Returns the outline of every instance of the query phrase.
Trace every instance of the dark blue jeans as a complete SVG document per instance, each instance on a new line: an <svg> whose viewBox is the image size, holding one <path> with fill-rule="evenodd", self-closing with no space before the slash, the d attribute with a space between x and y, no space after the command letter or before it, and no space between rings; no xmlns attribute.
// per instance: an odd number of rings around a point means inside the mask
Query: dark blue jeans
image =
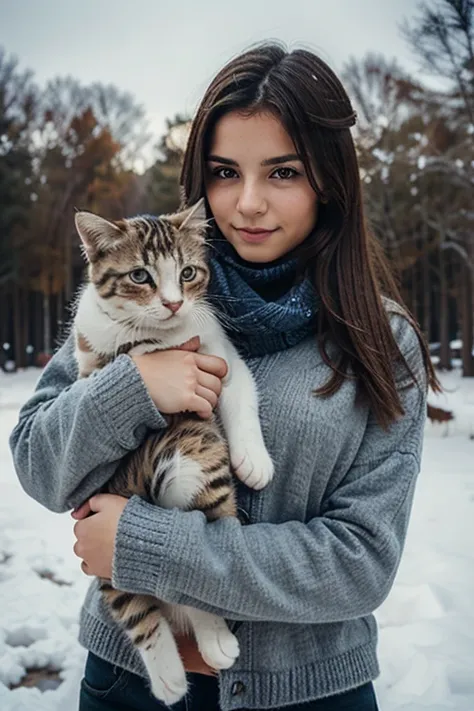
<svg viewBox="0 0 474 711"><path fill-rule="evenodd" d="M144 680L138 676L114 666L89 652L81 687L79 711L163 711L170 708L160 703L151 695ZM281 711L378 711L376 699L372 683L368 683L351 691L317 701L293 706L287 706ZM190 690L185 699L172 707L173 711L220 711L218 700L218 680L209 676L189 674Z"/></svg>

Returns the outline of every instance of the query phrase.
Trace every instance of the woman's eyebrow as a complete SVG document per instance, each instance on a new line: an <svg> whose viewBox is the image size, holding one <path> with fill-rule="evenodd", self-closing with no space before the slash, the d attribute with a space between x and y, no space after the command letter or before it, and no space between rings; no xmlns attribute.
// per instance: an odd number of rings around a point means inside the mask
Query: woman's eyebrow
<svg viewBox="0 0 474 711"><path fill-rule="evenodd" d="M261 166L268 166L287 162L294 161L301 161L301 157L296 154L288 154L279 156L267 159L261 162Z"/></svg>
<svg viewBox="0 0 474 711"><path fill-rule="evenodd" d="M301 157L296 154L285 154L285 155L268 158L261 162L261 166L267 166L279 164L292 161L301 161ZM226 165L239 167L237 161L227 158L213 154L212 154L207 157L207 161L212 162L221 163Z"/></svg>
<svg viewBox="0 0 474 711"><path fill-rule="evenodd" d="M234 160L211 154L205 159L209 162L214 162L221 163L227 165L234 166L238 166L238 163Z"/></svg>

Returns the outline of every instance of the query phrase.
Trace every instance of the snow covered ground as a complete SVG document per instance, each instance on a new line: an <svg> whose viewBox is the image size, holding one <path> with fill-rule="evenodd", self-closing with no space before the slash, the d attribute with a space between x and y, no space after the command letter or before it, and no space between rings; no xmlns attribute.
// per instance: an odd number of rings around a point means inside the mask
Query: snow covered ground
<svg viewBox="0 0 474 711"><path fill-rule="evenodd" d="M457 373L443 375L443 383L451 392L429 400L434 404L454 410L456 418L450 425L449 435L444 437L444 427L427 424L423 462L404 557L392 592L377 614L380 627L380 657L382 673L376 684L381 711L415 711L474 710L474 472L474 420L474 379L461 379ZM8 435L16 421L18 409L33 389L39 371L30 370L14 375L0 375L0 710L5 711L76 711L78 692L85 654L76 641L78 612L88 584L73 553L72 521L69 516L52 514L27 497L20 488L13 470L7 443ZM37 667L59 671L59 680L43 681L43 689L22 687L11 690L29 670Z"/></svg>
<svg viewBox="0 0 474 711"><path fill-rule="evenodd" d="M8 436L17 419L18 409L32 391L39 374L38 370L33 369L14 375L6 375L0 372L0 681L0 711L76 711L79 684L86 654L76 641L78 628L77 620L81 600L88 586L88 579L79 568L77 559L72 552L73 541L72 520L68 514L59 515L49 512L27 496L22 490L14 473L8 446ZM21 688L11 691L7 686L17 684L25 674L25 668L49 667L60 671L63 681L56 689L41 691L37 688ZM48 575L65 584L59 585L40 575Z"/></svg>

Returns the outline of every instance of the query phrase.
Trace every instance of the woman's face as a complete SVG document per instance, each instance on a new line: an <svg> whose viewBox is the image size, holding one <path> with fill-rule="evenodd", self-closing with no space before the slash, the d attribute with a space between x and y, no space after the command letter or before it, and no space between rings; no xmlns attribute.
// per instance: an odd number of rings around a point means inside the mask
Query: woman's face
<svg viewBox="0 0 474 711"><path fill-rule="evenodd" d="M227 240L231 243L241 258L249 262L264 263L278 259L302 243L316 224L318 209L317 197L309 182L292 140L278 119L268 112L249 116L234 111L219 119L212 136L207 163L206 191L209 205L218 227Z"/></svg>

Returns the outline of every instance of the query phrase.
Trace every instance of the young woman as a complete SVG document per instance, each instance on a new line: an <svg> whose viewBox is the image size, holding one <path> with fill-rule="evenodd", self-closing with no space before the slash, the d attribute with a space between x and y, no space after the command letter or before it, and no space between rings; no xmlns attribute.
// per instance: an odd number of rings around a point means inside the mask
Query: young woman
<svg viewBox="0 0 474 711"><path fill-rule="evenodd" d="M377 632L373 613L389 593L400 561L419 467L425 418L427 385L438 386L421 333L403 306L382 254L365 225L356 152L350 131L356 117L340 81L323 61L308 51L287 52L278 45L266 44L234 58L211 82L194 119L182 170L183 191L188 205L205 196L213 227L211 233L213 277L211 291L258 383L262 427L276 470L273 482L259 493L239 486L240 521L230 518L208 525L202 513L162 509L138 499L95 494L127 452L139 446L148 430L167 426L162 414L182 409L183 391L215 406L226 367L220 359L195 353L198 342L188 344L189 351L157 352L132 359L123 355L89 379L77 381L72 344L68 341L50 361L31 400L25 405L11 441L18 474L26 491L53 511L66 511L93 497L75 513L76 552L86 573L110 578L118 590L154 595L165 601L193 606L226 617L239 639L241 653L234 666L217 677L205 666L191 640L181 639L182 656L190 673L191 691L176 709L284 709L372 711L377 708L372 682L379 672L376 652ZM96 584L92 585L81 615L81 642L90 650L81 695L81 710L157 710L163 706L150 696L137 655L102 607Z"/></svg>

